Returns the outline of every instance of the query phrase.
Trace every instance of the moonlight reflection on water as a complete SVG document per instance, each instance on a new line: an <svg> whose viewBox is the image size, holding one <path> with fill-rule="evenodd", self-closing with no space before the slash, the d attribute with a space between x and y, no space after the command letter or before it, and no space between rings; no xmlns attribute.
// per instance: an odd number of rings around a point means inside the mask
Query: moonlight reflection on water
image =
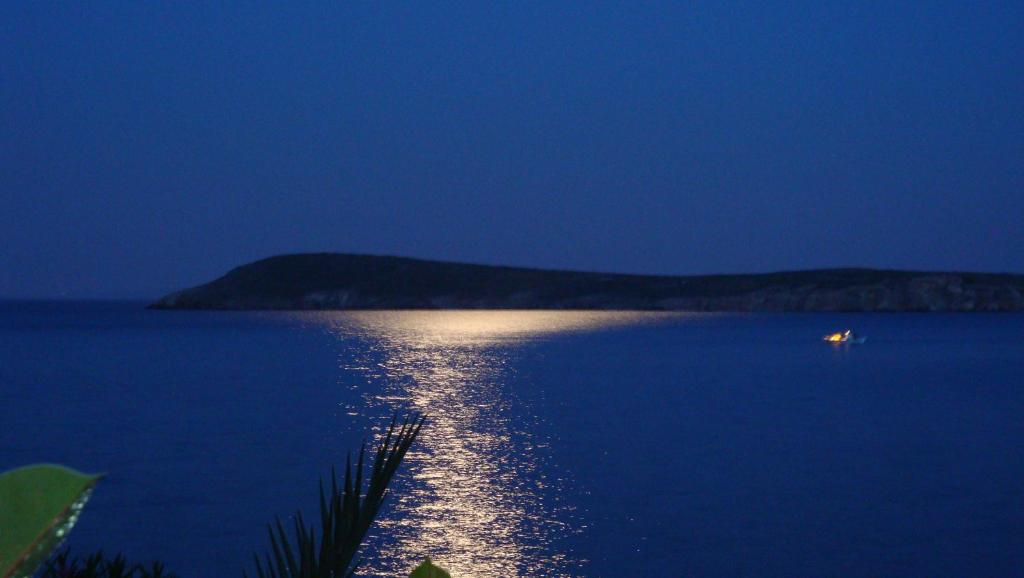
<svg viewBox="0 0 1024 578"><path fill-rule="evenodd" d="M553 540L577 530L566 518L572 513L556 504L559 481L541 474L546 442L532 434L530 419L510 418L514 401L512 357L516 346L545 335L651 321L662 316L649 313L524 311L384 311L330 314L332 331L368 342L367 358L345 368L363 374L370 385L363 395L370 408L421 412L429 416L429 424L403 464L410 481L393 494L390 514L379 521L379 532L386 541L363 571L383 575L400 575L427 554L458 576L567 576L577 574L581 561L552 548ZM367 409L352 407L354 414Z"/></svg>

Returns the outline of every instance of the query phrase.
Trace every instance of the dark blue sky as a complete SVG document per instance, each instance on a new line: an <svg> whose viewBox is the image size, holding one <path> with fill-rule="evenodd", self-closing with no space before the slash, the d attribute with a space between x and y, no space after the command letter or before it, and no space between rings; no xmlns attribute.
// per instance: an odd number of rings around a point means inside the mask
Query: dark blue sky
<svg viewBox="0 0 1024 578"><path fill-rule="evenodd" d="M1024 271L1024 2L930 2L864 4L851 2L615 4L575 3L415 3L385 6L343 2L234 8L234 3L9 3L0 22L0 297L148 297L210 279L238 264L277 253L307 251L370 252L491 263L657 273L744 272L838 266Z"/></svg>

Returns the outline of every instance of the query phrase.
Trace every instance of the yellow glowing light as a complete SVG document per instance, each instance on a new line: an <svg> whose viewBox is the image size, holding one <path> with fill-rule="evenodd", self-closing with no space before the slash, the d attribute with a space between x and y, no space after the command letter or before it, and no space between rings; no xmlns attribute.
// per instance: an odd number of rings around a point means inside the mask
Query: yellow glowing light
<svg viewBox="0 0 1024 578"><path fill-rule="evenodd" d="M837 332L824 336L824 341L832 343L843 343L850 342L854 341L854 336L851 330L847 330L842 332Z"/></svg>
<svg viewBox="0 0 1024 578"><path fill-rule="evenodd" d="M510 364L515 346L551 335L587 331L695 315L666 313L533 311L378 311L310 314L340 335L368 341L373 352L362 359L346 360L346 370L362 373L370 384L363 394L365 405L353 405L349 411L387 414L408 408L427 414L430 430L418 439L402 466L412 479L410 486L395 494L394 515L377 520L381 532L395 538L403 547L382 549L379 559L366 562L368 575L400 575L428 553L455 576L478 577L513 575L564 577L572 575L570 556L560 553L540 555L541 545L553 542L561 532L573 531L551 513L539 488L561 483L542 474L544 440L509 418ZM534 487L523 481L531 477L539 479Z"/></svg>

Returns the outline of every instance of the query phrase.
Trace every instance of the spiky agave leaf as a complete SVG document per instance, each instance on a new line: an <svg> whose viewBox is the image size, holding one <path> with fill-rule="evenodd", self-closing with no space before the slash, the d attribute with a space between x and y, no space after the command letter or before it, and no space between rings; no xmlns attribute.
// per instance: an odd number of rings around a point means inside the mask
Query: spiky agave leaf
<svg viewBox="0 0 1024 578"><path fill-rule="evenodd" d="M62 466L51 464L37 464L0 473L0 575L4 578L23 578L33 575L38 567L63 540L75 524L96 483L102 476L84 474Z"/></svg>
<svg viewBox="0 0 1024 578"><path fill-rule="evenodd" d="M332 470L329 496L325 495L323 479L320 483L320 545L316 544L316 531L312 525L307 527L300 512L295 515L294 544L280 520L276 518L275 525L267 525L272 548L264 553L264 561L254 554L254 564L258 578L347 578L353 575L357 564L355 556L387 496L389 484L404 457L419 433L426 418L413 414L399 425L395 416L375 451L369 477L364 484L365 444L361 447L354 468L350 454L347 458L342 484L339 488L336 472Z"/></svg>

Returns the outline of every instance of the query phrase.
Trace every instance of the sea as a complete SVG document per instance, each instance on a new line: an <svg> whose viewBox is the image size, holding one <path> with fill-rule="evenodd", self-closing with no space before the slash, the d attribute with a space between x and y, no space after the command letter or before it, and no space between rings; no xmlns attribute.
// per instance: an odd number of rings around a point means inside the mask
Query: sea
<svg viewBox="0 0 1024 578"><path fill-rule="evenodd" d="M104 475L67 542L73 553L122 552L132 561L161 560L181 578L253 575L252 557L268 549L267 524L279 518L288 527L299 510L307 521L318 520L318 486L365 444L372 447L394 416L426 415L426 424L394 479L388 498L360 556L359 576L404 576L426 556L456 577L1024 576L1024 316L1017 314L747 314L544 311L215 312L145 310L143 302L5 302L0 305L0 471L31 463L53 462ZM849 328L868 339L863 345L827 345L821 335Z"/></svg>

